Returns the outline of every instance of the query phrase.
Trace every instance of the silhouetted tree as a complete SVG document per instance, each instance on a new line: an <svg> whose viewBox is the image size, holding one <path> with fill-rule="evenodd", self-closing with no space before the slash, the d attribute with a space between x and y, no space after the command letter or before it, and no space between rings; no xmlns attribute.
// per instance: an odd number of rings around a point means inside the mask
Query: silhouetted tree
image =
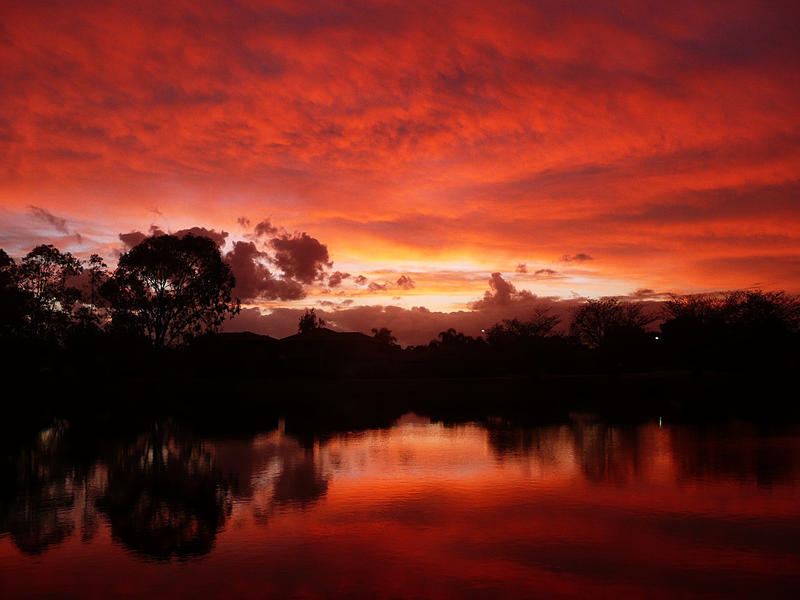
<svg viewBox="0 0 800 600"><path fill-rule="evenodd" d="M66 423L58 420L49 428L42 431L34 439L15 448L4 446L0 464L0 535L8 533L15 544L24 554L39 555L69 538L75 528L75 521L71 512L75 504L75 491L85 472L66 456L63 445Z"/></svg>
<svg viewBox="0 0 800 600"><path fill-rule="evenodd" d="M550 315L545 310L537 312L530 320L521 320L516 318L509 320L504 320L500 323L497 323L486 331L487 341L491 344L497 344L509 341L515 341L534 338L542 338L551 335L554 329L560 321L558 317Z"/></svg>
<svg viewBox="0 0 800 600"><path fill-rule="evenodd" d="M317 316L315 309L311 309L306 309L305 313L300 318L298 324L298 329L299 333L304 334L325 326L325 321Z"/></svg>
<svg viewBox="0 0 800 600"><path fill-rule="evenodd" d="M163 235L149 237L120 257L117 271L102 287L102 294L109 302L113 321L116 326L145 336L157 348L184 343L201 334L217 331L226 318L234 317L239 311L239 301L231 298L235 281L229 265L223 261L217 245L208 237L189 235L182 237Z"/></svg>
<svg viewBox="0 0 800 600"><path fill-rule="evenodd" d="M97 254L92 254L88 261L89 283L90 289L88 301L91 312L94 313L96 306L101 298L99 291L104 283L108 280L109 275L107 270L107 266L102 257Z"/></svg>
<svg viewBox="0 0 800 600"><path fill-rule="evenodd" d="M420 366L426 374L441 376L463 376L482 372L486 365L483 359L486 348L485 341L481 338L476 339L452 328L439 332L437 339L431 340L426 347L409 348L408 352L419 355L426 362Z"/></svg>
<svg viewBox="0 0 800 600"><path fill-rule="evenodd" d="M800 334L800 297L780 292L767 292L750 290L723 293L673 297L665 305L665 321L661 326L665 345L674 360L696 369L710 367L727 369L760 364L783 362L797 356L797 341Z"/></svg>
<svg viewBox="0 0 800 600"><path fill-rule="evenodd" d="M486 339L493 352L492 356L500 360L502 369L517 372L524 372L530 375L539 374L546 370L558 370L568 366L574 366L568 355L574 344L562 336L554 334L554 330L560 321L558 317L547 314L548 310L540 310L527 320L513 319L502 321L486 330Z"/></svg>
<svg viewBox="0 0 800 600"><path fill-rule="evenodd" d="M9 286L12 284L15 265L15 261L8 255L4 249L0 248L0 288L4 288Z"/></svg>
<svg viewBox="0 0 800 600"><path fill-rule="evenodd" d="M375 339L385 345L389 346L393 346L397 345L397 338L393 336L391 330L387 328L383 327L379 329L375 328L371 330Z"/></svg>
<svg viewBox="0 0 800 600"><path fill-rule="evenodd" d="M18 269L17 281L19 288L30 295L31 302L28 317L32 335L39 337L62 337L71 323L74 308L81 298L81 293L77 288L68 285L68 281L82 273L83 269L79 260L74 258L70 252L62 253L52 245L39 245L24 257Z"/></svg>
<svg viewBox="0 0 800 600"><path fill-rule="evenodd" d="M470 345L479 342L477 339L460 332L453 328L449 328L448 330L440 332L438 335L438 340L433 340L429 345L432 347L449 347Z"/></svg>
<svg viewBox="0 0 800 600"><path fill-rule="evenodd" d="M725 318L727 323L741 328L749 333L770 337L777 335L796 333L800 330L800 297L788 294L782 291L768 292L757 290L734 291L726 295L724 305Z"/></svg>
<svg viewBox="0 0 800 600"><path fill-rule="evenodd" d="M30 313L32 306L32 294L19 288L19 275L18 268L15 262L4 250L0 249L0 337L7 338L14 338L22 336L28 327Z"/></svg>
<svg viewBox="0 0 800 600"><path fill-rule="evenodd" d="M654 317L644 314L642 303L622 302L615 298L602 298L596 300L590 299L577 310L570 328L571 334L590 347L600 347L611 341L616 341L623 337L637 336L644 333L644 328L654 321Z"/></svg>
<svg viewBox="0 0 800 600"><path fill-rule="evenodd" d="M106 318L105 311L96 310L105 304L104 300L100 293L100 290L109 277L107 266L99 255L93 253L88 260L83 263L88 266L83 270L88 274L86 282L87 286L82 295L82 303L75 312L74 325L70 334L69 344L72 349L81 346L83 351L90 350L102 331Z"/></svg>
<svg viewBox="0 0 800 600"><path fill-rule="evenodd" d="M120 451L108 465L108 479L106 493L97 502L99 508L107 517L113 538L135 552L160 560L198 556L208 553L213 547L217 533L223 526L230 509L228 483L222 477L211 454L201 444L175 438L160 425L155 425L149 435Z"/></svg>

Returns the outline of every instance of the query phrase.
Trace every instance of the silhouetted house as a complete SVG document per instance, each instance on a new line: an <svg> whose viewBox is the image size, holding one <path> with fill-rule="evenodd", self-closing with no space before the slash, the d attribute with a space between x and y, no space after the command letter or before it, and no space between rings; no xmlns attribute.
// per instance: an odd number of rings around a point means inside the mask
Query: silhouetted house
<svg viewBox="0 0 800 600"><path fill-rule="evenodd" d="M250 332L226 332L212 338L204 339L195 344L192 349L192 355L197 368L208 374L219 372L223 373L225 377L246 375L251 376L273 375L277 370L277 339L266 335L261 335Z"/></svg>
<svg viewBox="0 0 800 600"><path fill-rule="evenodd" d="M337 332L327 328L316 328L305 333L300 333L278 340L278 357L284 373L314 377L371 376L384 374L390 363L390 359L400 351L398 347L390 346L362 333L350 332Z"/></svg>

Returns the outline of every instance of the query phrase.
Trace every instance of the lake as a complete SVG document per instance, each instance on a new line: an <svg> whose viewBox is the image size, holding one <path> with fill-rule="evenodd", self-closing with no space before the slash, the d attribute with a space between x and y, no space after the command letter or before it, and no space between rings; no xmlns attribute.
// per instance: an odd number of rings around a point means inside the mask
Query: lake
<svg viewBox="0 0 800 600"><path fill-rule="evenodd" d="M95 439L58 420L31 440L5 450L0 481L0 596L4 598L426 598L719 597L797 597L800 590L800 428L748 424L682 425L658 421L619 426L579 414L563 423L519 427L499 419L448 425L408 413L390 427L321 435L290 435L291 423L276 422L274 428L244 435L202 433L165 419L140 432Z"/></svg>

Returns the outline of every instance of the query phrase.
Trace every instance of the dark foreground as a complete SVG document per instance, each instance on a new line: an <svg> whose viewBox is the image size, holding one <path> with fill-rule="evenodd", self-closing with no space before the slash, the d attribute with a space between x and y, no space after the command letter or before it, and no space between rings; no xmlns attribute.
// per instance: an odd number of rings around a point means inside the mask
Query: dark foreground
<svg viewBox="0 0 800 600"><path fill-rule="evenodd" d="M0 596L4 598L224 598L247 597L303 598L688 597L796 597L800 577L800 430L791 399L782 397L777 383L749 377L654 373L614 377L446 379L426 380L251 381L126 379L72 396L76 388L40 383L36 392L7 403L0 472Z"/></svg>

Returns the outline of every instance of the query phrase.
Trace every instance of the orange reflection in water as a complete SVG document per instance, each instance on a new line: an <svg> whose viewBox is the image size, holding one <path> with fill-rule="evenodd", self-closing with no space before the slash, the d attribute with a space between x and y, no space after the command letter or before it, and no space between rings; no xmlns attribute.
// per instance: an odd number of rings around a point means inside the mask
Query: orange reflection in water
<svg viewBox="0 0 800 600"><path fill-rule="evenodd" d="M79 465L58 459L57 436L51 433L8 463L18 470L4 502L0 532L0 590L4 598L48 596L92 598L123 597L454 597L715 597L792 596L800 579L800 476L800 438L797 430L765 430L744 424L709 427L615 427L589 420L532 428L517 428L498 423L446 426L409 414L392 427L314 441L304 446L281 429L246 439L196 439L163 429Z"/></svg>

